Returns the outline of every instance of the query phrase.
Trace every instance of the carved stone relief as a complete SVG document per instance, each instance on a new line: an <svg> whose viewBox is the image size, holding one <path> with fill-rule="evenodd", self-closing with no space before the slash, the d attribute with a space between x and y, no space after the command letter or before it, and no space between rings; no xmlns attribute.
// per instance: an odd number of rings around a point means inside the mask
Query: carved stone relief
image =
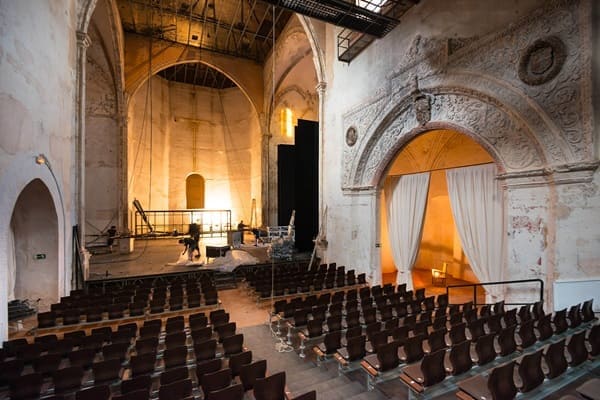
<svg viewBox="0 0 600 400"><path fill-rule="evenodd" d="M551 36L546 38L537 40L525 50L520 59L518 72L521 80L525 83L531 85L541 85L553 79L560 71L564 63L566 56L566 49L564 43L557 37Z"/></svg>
<svg viewBox="0 0 600 400"><path fill-rule="evenodd" d="M344 130L353 125L362 133L354 146L345 148L343 160L343 189L362 189L375 186L380 175L402 145L415 135L434 126L450 127L471 135L494 156L506 173L558 168L562 165L593 162L590 125L583 122L589 120L590 107L589 92L591 83L589 61L591 47L583 42L584 32L589 32L589 6L580 6L585 0L555 0L543 9L502 32L452 45L448 40L415 38L406 58L389 76L389 86L380 91L380 96L356 107L344 116ZM525 84L519 76L519 60L528 72L542 77L536 85ZM411 83L417 78L426 83L417 94L411 90ZM522 58L529 53L527 61Z"/></svg>

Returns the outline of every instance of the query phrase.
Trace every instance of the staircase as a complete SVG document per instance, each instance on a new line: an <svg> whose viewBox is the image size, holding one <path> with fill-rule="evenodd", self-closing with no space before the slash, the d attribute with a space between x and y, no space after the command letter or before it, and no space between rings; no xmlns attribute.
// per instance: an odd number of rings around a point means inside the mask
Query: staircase
<svg viewBox="0 0 600 400"><path fill-rule="evenodd" d="M266 359L268 375L282 370L286 371L286 378L287 388L292 398L311 390L317 390L317 399L324 400L385 400L390 398L379 390L367 391L365 375L360 371L356 371L347 375L338 375L337 363L333 360L324 362L317 366L312 353L307 346L305 359L301 359L296 351L288 352L276 352L275 347L276 339L271 334L267 325L250 327L239 329L244 335L244 345L253 352L253 359ZM404 395L406 395L406 389L404 389Z"/></svg>

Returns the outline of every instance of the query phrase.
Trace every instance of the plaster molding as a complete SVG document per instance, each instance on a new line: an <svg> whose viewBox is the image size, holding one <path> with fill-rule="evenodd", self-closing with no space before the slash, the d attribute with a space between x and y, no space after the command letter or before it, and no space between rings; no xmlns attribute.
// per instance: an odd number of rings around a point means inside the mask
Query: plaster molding
<svg viewBox="0 0 600 400"><path fill-rule="evenodd" d="M91 39L87 32L77 31L76 34L78 47L85 49L89 47L92 44Z"/></svg>
<svg viewBox="0 0 600 400"><path fill-rule="evenodd" d="M591 9L588 0L555 0L542 11L534 13L504 31L464 42L460 48L450 47L447 39L430 39L417 36L411 45L404 60L388 77L388 83L380 88L375 96L356 106L343 116L343 131L354 125L360 134L354 147L345 147L342 160L342 190L360 190L377 186L387 167L401 148L417 135L431 129L452 129L470 136L487 150L495 160L501 172L507 174L550 169L563 165L592 162L592 131L584 118L590 114L591 101L583 95L589 91L591 80L586 79L591 49L589 45L585 46L582 38L591 30L589 20L585 15ZM568 50L564 65L554 78L535 86L526 85L519 78L517 64L522 51L536 41L549 36L559 37ZM425 96L429 104L414 104L415 81L419 83L418 93L421 99ZM430 104L431 116L426 115Z"/></svg>

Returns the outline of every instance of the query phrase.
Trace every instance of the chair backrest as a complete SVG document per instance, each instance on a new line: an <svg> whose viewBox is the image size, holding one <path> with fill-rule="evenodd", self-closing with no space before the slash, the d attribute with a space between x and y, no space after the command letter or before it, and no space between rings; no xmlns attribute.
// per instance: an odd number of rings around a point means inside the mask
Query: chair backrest
<svg viewBox="0 0 600 400"><path fill-rule="evenodd" d="M423 360L421 362L421 370L424 378L423 383L424 386L430 386L438 383L444 380L446 376L446 372L444 364L445 351L446 350L442 349L424 356Z"/></svg>
<svg viewBox="0 0 600 400"><path fill-rule="evenodd" d="M213 391L208 393L206 400L242 400L244 396L244 390L242 384L236 384L219 390Z"/></svg>
<svg viewBox="0 0 600 400"><path fill-rule="evenodd" d="M187 366L183 366L165 371L160 374L160 385L166 385L178 381L190 378L189 373Z"/></svg>
<svg viewBox="0 0 600 400"><path fill-rule="evenodd" d="M166 348L180 347L179 346L185 345L187 338L186 333L184 332L175 332L173 333L167 333L164 340Z"/></svg>
<svg viewBox="0 0 600 400"><path fill-rule="evenodd" d="M201 382L202 378L204 374L219 371L222 367L222 360L217 358L209 360L196 363L196 368L195 370L198 382Z"/></svg>
<svg viewBox="0 0 600 400"><path fill-rule="evenodd" d="M396 368L399 364L398 349L399 345L397 341L393 341L382 345L377 349L377 356L379 363L379 371L383 372Z"/></svg>
<svg viewBox="0 0 600 400"><path fill-rule="evenodd" d="M266 376L267 360L259 360L249 364L243 365L240 369L240 380L242 384L245 391L253 389L256 379L260 378L264 378Z"/></svg>
<svg viewBox="0 0 600 400"><path fill-rule="evenodd" d="M159 389L159 400L163 400L184 399L192 395L192 381L189 379L183 379L185 380L176 381L172 383L165 385L161 385Z"/></svg>
<svg viewBox="0 0 600 400"><path fill-rule="evenodd" d="M479 340L478 339L486 334L485 331L484 326L485 320L483 319L478 319L468 324L467 329L468 327L471 337L471 341L475 342Z"/></svg>
<svg viewBox="0 0 600 400"><path fill-rule="evenodd" d="M517 310L518 309L514 308L504 312L503 317L503 319L505 327L509 327L518 325L517 324L517 319L516 314Z"/></svg>
<svg viewBox="0 0 600 400"><path fill-rule="evenodd" d="M108 385L98 385L90 388L87 388L76 392L75 397L76 400L109 400L111 396L111 392Z"/></svg>
<svg viewBox="0 0 600 400"><path fill-rule="evenodd" d="M225 368L215 372L205 373L202 377L200 382L204 396L207 396L209 392L221 389L226 387L230 385L232 380L231 369Z"/></svg>
<svg viewBox="0 0 600 400"><path fill-rule="evenodd" d="M326 353L328 354L332 354L336 352L341 346L341 331L337 331L331 332L325 335L324 340L324 344L326 349Z"/></svg>
<svg viewBox="0 0 600 400"><path fill-rule="evenodd" d="M242 334L234 334L236 335L229 336L223 339L223 343L224 355L228 356L239 353L243 351L243 347L244 335Z"/></svg>
<svg viewBox="0 0 600 400"><path fill-rule="evenodd" d="M487 319L486 324L488 328L488 332L491 333L497 334L502 328L501 319L502 321L502 315L500 314L491 314Z"/></svg>
<svg viewBox="0 0 600 400"><path fill-rule="evenodd" d="M320 336L323 334L323 320L321 319L312 319L307 322L307 324L308 336L312 338Z"/></svg>
<svg viewBox="0 0 600 400"><path fill-rule="evenodd" d="M495 334L488 334L480 337L475 344L475 348L478 358L477 364L483 365L494 360L496 357L496 352L494 346L494 342Z"/></svg>
<svg viewBox="0 0 600 400"><path fill-rule="evenodd" d="M570 306L567 317L569 321L569 326L572 328L578 327L582 322L581 316L580 313L580 304Z"/></svg>
<svg viewBox="0 0 600 400"><path fill-rule="evenodd" d="M144 391L149 394L152 384L152 378L148 375L143 375L126 380L121 381L120 390L121 394L126 394L140 391Z"/></svg>
<svg viewBox="0 0 600 400"><path fill-rule="evenodd" d="M254 396L256 400L282 400L285 396L285 391L286 375L284 371L262 378L257 378L254 384Z"/></svg>
<svg viewBox="0 0 600 400"><path fill-rule="evenodd" d="M537 325L538 334L538 338L540 341L545 340L553 336L554 331L551 324L551 320L552 314L547 314L539 319Z"/></svg>
<svg viewBox="0 0 600 400"><path fill-rule="evenodd" d="M99 362L94 363L92 367L94 378L95 383L111 381L116 380L120 378L121 370L121 360L117 358L109 359Z"/></svg>
<svg viewBox="0 0 600 400"><path fill-rule="evenodd" d="M564 332L568 329L568 323L566 317L567 310L565 309L561 309L563 310L556 311L554 314L553 320L552 321L554 325L555 334L560 334Z"/></svg>
<svg viewBox="0 0 600 400"><path fill-rule="evenodd" d="M449 357L452 367L452 374L457 375L465 372L471 369L473 363L470 354L470 342L466 340L458 344L452 346L450 352Z"/></svg>
<svg viewBox="0 0 600 400"><path fill-rule="evenodd" d="M202 361L211 359L215 358L216 354L217 340L215 339L210 339L204 341L195 343L194 348L195 356L197 361Z"/></svg>
<svg viewBox="0 0 600 400"><path fill-rule="evenodd" d="M487 385L493 399L514 399L517 393L517 389L514 383L513 375L514 371L515 362L513 361L495 368L491 372L488 378Z"/></svg>
<svg viewBox="0 0 600 400"><path fill-rule="evenodd" d="M544 316L545 314L543 307L543 303L542 301L538 301L533 304L532 309L533 319L538 320Z"/></svg>
<svg viewBox="0 0 600 400"><path fill-rule="evenodd" d="M187 346L183 345L178 347L172 348L168 348L164 351L163 356L165 368L171 368L185 364L187 359L188 351Z"/></svg>
<svg viewBox="0 0 600 400"><path fill-rule="evenodd" d="M446 329L442 327L442 329L435 330L430 333L427 339L430 349L430 353L436 352L441 349L445 349L447 347L445 339Z"/></svg>
<svg viewBox="0 0 600 400"><path fill-rule="evenodd" d="M521 347L526 348L532 345L536 342L537 338L536 337L533 329L534 325L534 320L529 320L521 323L517 333L521 341Z"/></svg>
<svg viewBox="0 0 600 400"><path fill-rule="evenodd" d="M588 340L591 346L590 355L596 357L599 353L600 355L600 324L595 324L591 329L588 338Z"/></svg>
<svg viewBox="0 0 600 400"><path fill-rule="evenodd" d="M238 354L232 355L229 359L228 367L231 369L232 377L238 376L243 365L251 364L252 360L252 351L245 351Z"/></svg>
<svg viewBox="0 0 600 400"><path fill-rule="evenodd" d="M588 354L587 349L585 345L585 339L586 331L584 330L571 336L569 341L567 347L570 357L570 365L573 366L578 365L582 363L587 360Z"/></svg>
<svg viewBox="0 0 600 400"><path fill-rule="evenodd" d="M581 308L582 320L584 322L589 322L595 319L595 315L593 309L593 298L584 302Z"/></svg>
<svg viewBox="0 0 600 400"><path fill-rule="evenodd" d="M506 356L516 351L517 347L514 335L515 333L516 326L513 325L502 330L500 332L498 335L498 342L500 349L500 356Z"/></svg>
<svg viewBox="0 0 600 400"><path fill-rule="evenodd" d="M407 339L403 346L406 357L405 362L410 363L418 361L422 359L424 355L422 344L423 340L424 340L424 336L420 335L416 335Z"/></svg>
<svg viewBox="0 0 600 400"><path fill-rule="evenodd" d="M40 394L43 382L43 378L42 374L36 373L29 374L20 376L11 382L10 387L10 399L17 399L15 400L38 398Z"/></svg>
<svg viewBox="0 0 600 400"><path fill-rule="evenodd" d="M550 380L562 374L567 368L568 364L565 355L565 344L566 338L554 343L549 346L544 354L544 358L549 371L546 375Z"/></svg>
<svg viewBox="0 0 600 400"><path fill-rule="evenodd" d="M82 367L77 366L73 366L62 369L57 370L54 374L53 378L55 393L61 393L70 390L74 389L78 389L81 385L82 380L84 372Z"/></svg>
<svg viewBox="0 0 600 400"><path fill-rule="evenodd" d="M528 354L522 358L518 368L518 372L522 382L520 389L521 392L528 392L538 387L544 380L544 374L541 367L542 348L534 353Z"/></svg>
<svg viewBox="0 0 600 400"><path fill-rule="evenodd" d="M450 328L449 335L450 341L452 345L455 345L467 340L465 331L466 329L466 323L462 322L451 326L453 327Z"/></svg>
<svg viewBox="0 0 600 400"><path fill-rule="evenodd" d="M151 372L154 370L156 359L156 353L141 354L143 355L134 356L130 358L130 364L132 375L135 376L146 374Z"/></svg>
<svg viewBox="0 0 600 400"><path fill-rule="evenodd" d="M348 353L348 360L353 361L361 359L365 356L366 352L365 343L366 345L366 336L360 335L361 336L353 337L348 339L346 348Z"/></svg>

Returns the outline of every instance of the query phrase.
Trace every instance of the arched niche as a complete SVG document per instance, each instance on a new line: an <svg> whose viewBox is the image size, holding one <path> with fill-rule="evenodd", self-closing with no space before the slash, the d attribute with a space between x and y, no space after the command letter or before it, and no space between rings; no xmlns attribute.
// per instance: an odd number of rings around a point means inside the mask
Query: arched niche
<svg viewBox="0 0 600 400"><path fill-rule="evenodd" d="M201 174L193 173L188 175L186 179L186 209L201 209L205 208L205 180Z"/></svg>
<svg viewBox="0 0 600 400"><path fill-rule="evenodd" d="M417 258L413 270L413 283L415 287L431 286L433 283L431 269L441 270L445 262L448 280L478 283L480 279L471 268L463 249L453 218L445 174L446 169L491 163L495 162L487 151L469 137L452 130L431 130L418 135L400 149L389 166L383 180L384 182L391 177L426 172L430 172L430 181L424 218L422 235ZM385 193L381 189L379 208L380 206L381 270L385 282L389 280L396 272L388 235L388 218L385 203Z"/></svg>
<svg viewBox="0 0 600 400"><path fill-rule="evenodd" d="M59 300L58 291L59 278L58 225L58 218L50 192L44 183L39 179L34 179L22 190L17 199L10 222L10 236L13 240L13 248L9 248L9 267L8 292L9 298L35 300L40 299L40 308L45 309ZM14 262L14 271L10 266Z"/></svg>

